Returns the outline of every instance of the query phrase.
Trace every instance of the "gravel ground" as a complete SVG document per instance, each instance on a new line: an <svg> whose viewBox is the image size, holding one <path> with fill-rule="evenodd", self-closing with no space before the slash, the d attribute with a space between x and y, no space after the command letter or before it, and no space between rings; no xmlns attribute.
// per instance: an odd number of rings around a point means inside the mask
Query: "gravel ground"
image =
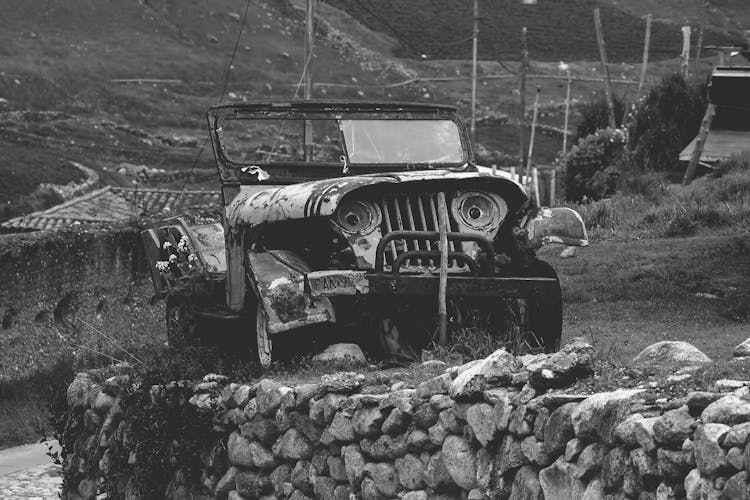
<svg viewBox="0 0 750 500"><path fill-rule="evenodd" d="M59 500L62 482L62 470L60 465L46 464L33 467L0 477L0 500Z"/></svg>

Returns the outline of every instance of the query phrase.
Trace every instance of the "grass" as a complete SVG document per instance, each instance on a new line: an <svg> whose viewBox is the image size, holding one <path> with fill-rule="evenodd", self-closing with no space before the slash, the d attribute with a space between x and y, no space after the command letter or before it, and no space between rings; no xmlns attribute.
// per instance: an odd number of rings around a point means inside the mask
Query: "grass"
<svg viewBox="0 0 750 500"><path fill-rule="evenodd" d="M581 214L593 240L628 240L650 238L665 238L691 236L719 231L734 233L747 230L750 211L750 170L742 168L729 171L719 177L703 176L686 187L675 184L669 184L659 176L647 175L644 180L639 177L624 182L626 190L611 198L589 203L569 205Z"/></svg>

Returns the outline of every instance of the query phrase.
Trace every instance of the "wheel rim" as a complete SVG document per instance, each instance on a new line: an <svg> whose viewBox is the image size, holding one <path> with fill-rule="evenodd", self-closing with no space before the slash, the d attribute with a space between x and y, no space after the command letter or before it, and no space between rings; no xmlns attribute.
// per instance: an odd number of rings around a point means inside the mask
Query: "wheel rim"
<svg viewBox="0 0 750 500"><path fill-rule="evenodd" d="M272 343L267 331L267 322L261 308L259 307L256 314L256 338L258 358L260 363L263 368L269 368L272 362Z"/></svg>

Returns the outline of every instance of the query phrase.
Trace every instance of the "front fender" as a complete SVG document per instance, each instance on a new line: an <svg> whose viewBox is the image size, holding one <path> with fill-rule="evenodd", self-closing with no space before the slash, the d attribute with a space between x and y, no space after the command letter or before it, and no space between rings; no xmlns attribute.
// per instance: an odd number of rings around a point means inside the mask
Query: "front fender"
<svg viewBox="0 0 750 500"><path fill-rule="evenodd" d="M582 218L578 212L570 208L561 207L557 208L542 208L536 216L528 221L525 227L530 247L537 248L550 243L555 243L573 246L588 246L589 242L585 225Z"/></svg>
<svg viewBox="0 0 750 500"><path fill-rule="evenodd" d="M329 299L324 297L314 298L305 293L305 275L311 271L306 262L293 252L282 250L272 250L261 252L247 252L247 271L248 279L258 299L258 304L264 311L268 324L268 334L275 334L305 326L335 321L334 309Z"/></svg>

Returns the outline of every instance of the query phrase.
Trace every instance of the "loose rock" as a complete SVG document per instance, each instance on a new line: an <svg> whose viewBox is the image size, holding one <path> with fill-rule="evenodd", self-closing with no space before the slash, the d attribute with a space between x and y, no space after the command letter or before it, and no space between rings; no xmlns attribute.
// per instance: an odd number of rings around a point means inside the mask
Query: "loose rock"
<svg viewBox="0 0 750 500"><path fill-rule="evenodd" d="M642 350L633 360L635 364L654 364L662 366L669 365L682 365L692 363L704 363L711 362L711 359L694 346L686 342L680 341L662 341L653 344Z"/></svg>

